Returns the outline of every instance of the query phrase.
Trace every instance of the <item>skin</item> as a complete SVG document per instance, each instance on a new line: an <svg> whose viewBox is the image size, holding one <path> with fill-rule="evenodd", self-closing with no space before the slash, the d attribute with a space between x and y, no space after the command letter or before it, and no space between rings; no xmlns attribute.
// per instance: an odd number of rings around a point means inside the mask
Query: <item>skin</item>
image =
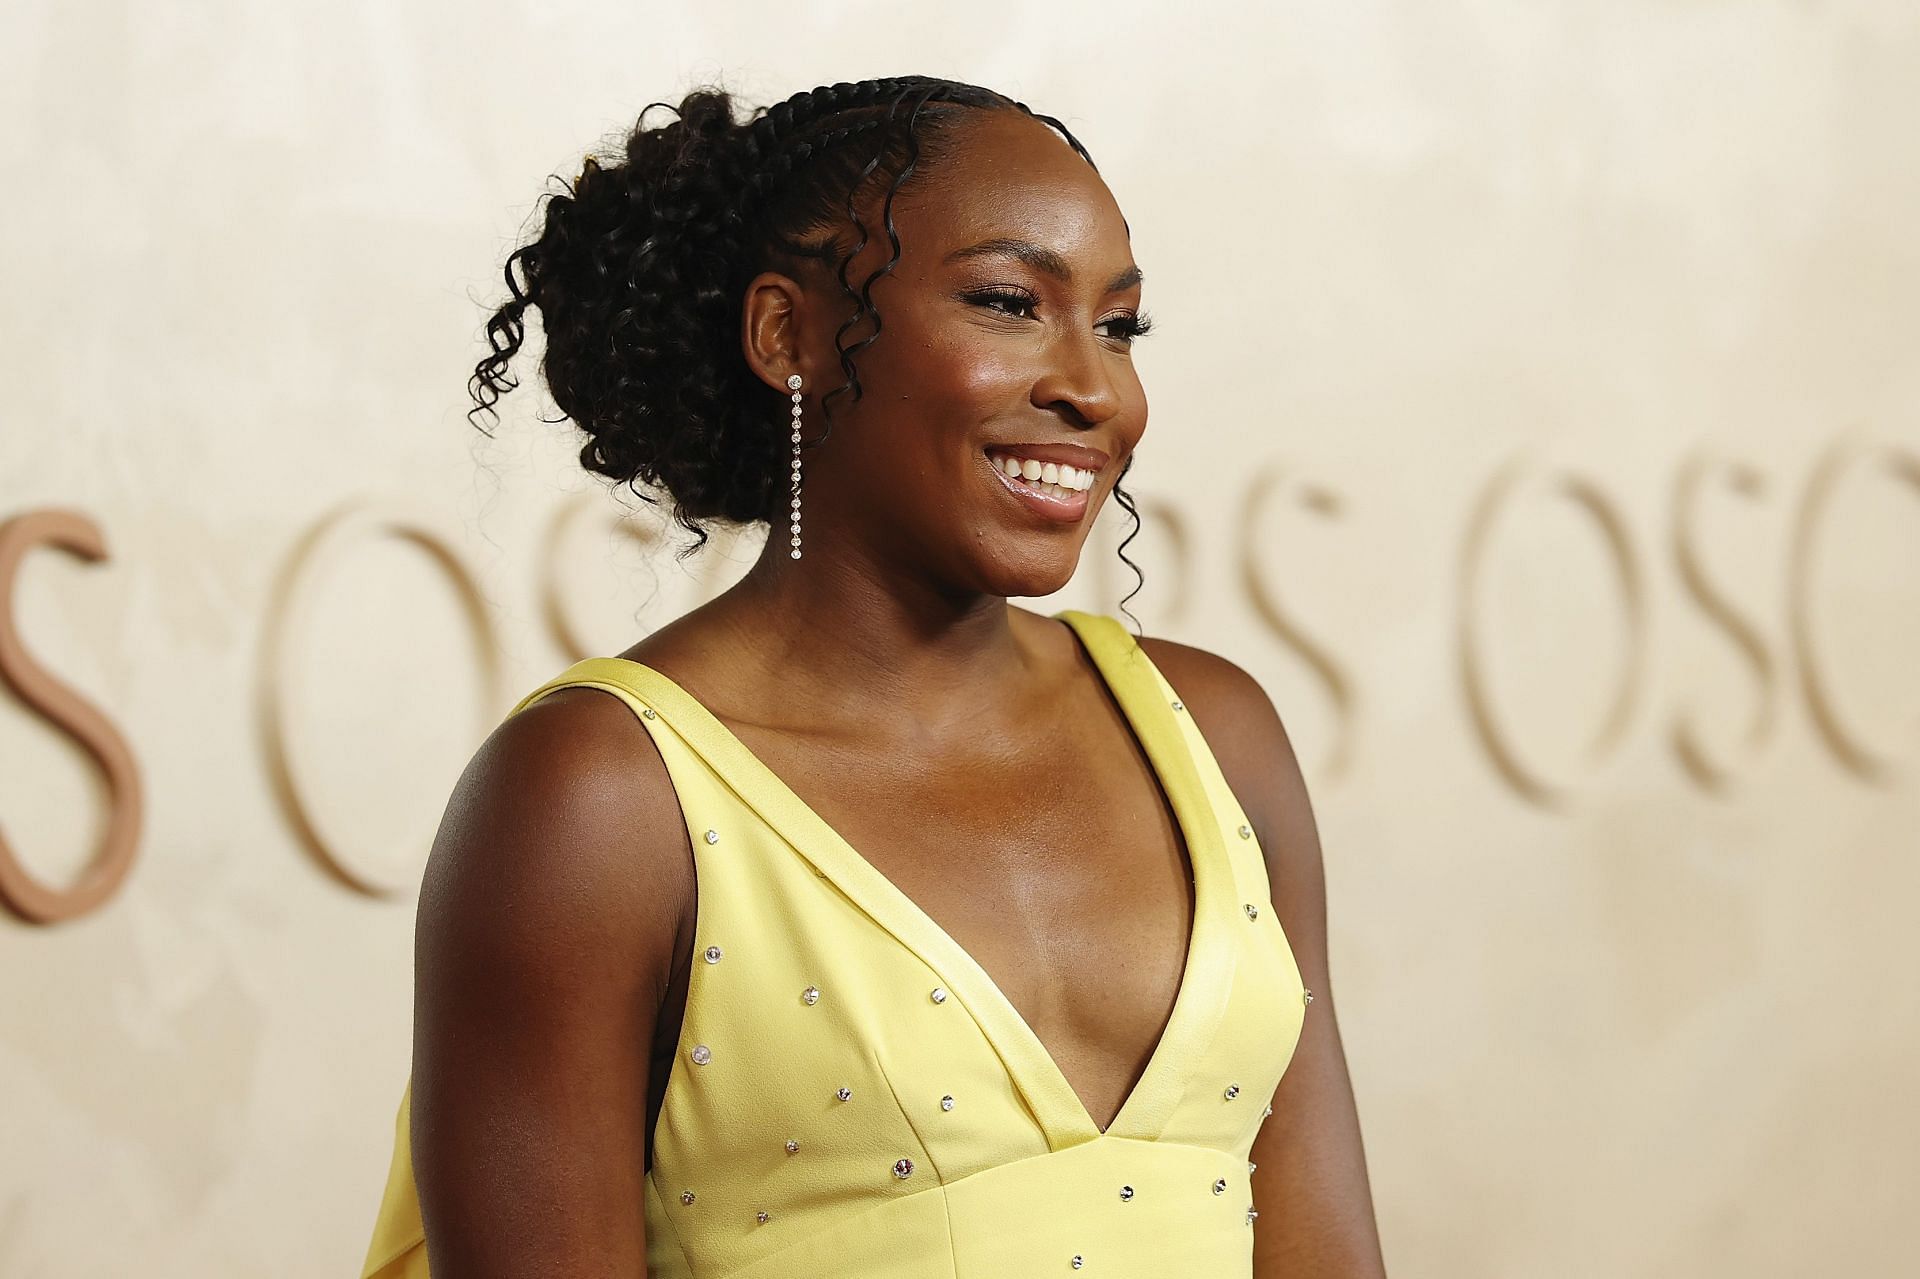
<svg viewBox="0 0 1920 1279"><path fill-rule="evenodd" d="M820 815L979 961L1032 1027L1102 1129L1117 1115L1160 1039L1178 991L1194 909L1186 851L1166 799L1124 716L1068 628L1007 598L1048 596L1070 580L1097 510L1147 427L1148 405L1120 319L1139 309L1141 285L1107 286L1134 263L1126 224L1104 182L1047 126L1015 112L972 115L953 154L893 204L903 260L872 291L886 327L858 357L864 397L836 396L832 439L804 455L803 559L791 560L781 525L741 583L625 651L685 686ZM564 689L502 723L474 757L454 794L426 869L417 932L413 1153L435 1279L546 1274L644 1276L643 1173L685 1002L697 889L686 829L665 765L626 705L594 689ZM1253 1149L1256 1277L1384 1275L1358 1123L1327 970L1323 864L1308 796L1281 720L1258 683L1231 662L1200 649L1150 637L1142 645L1191 710L1265 848L1274 901L1313 999L1298 1047ZM790 372L805 378L807 438L819 435L819 395L841 381L833 337L851 305L826 270L760 274L745 294L740 342L752 369L784 397ZM1069 440L1108 452L1082 521L1046 524L1022 509L988 471L987 444ZM1045 246L1071 271L1064 281L1008 254L946 261L951 251L1004 235ZM892 254L878 232L849 271L856 282ZM1026 292L1033 306L981 299L981 289Z"/></svg>

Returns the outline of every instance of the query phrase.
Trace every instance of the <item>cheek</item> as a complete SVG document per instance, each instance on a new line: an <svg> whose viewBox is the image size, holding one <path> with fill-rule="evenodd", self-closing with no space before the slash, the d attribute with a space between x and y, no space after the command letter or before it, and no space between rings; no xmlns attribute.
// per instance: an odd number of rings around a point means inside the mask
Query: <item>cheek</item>
<svg viewBox="0 0 1920 1279"><path fill-rule="evenodd" d="M1032 381L1032 370L1010 350L1008 343L960 338L950 343L944 361L947 392L960 400L995 408L1011 399L1023 399Z"/></svg>
<svg viewBox="0 0 1920 1279"><path fill-rule="evenodd" d="M1023 400L1033 374L1005 337L986 333L971 325L950 324L902 335L901 352L910 354L895 368L897 398L923 400L939 407L940 415L976 422L1012 401Z"/></svg>

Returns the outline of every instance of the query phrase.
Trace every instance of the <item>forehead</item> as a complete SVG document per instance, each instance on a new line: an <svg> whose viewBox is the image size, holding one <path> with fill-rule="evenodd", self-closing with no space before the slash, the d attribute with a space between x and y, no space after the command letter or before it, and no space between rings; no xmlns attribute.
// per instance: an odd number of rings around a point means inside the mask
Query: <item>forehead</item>
<svg viewBox="0 0 1920 1279"><path fill-rule="evenodd" d="M1093 168L1055 129L1018 111L974 111L950 136L950 149L903 214L903 196L895 202L896 224L901 227L902 256L930 268L953 250L998 237L1022 238L1103 270L1131 261L1126 224L1109 189Z"/></svg>

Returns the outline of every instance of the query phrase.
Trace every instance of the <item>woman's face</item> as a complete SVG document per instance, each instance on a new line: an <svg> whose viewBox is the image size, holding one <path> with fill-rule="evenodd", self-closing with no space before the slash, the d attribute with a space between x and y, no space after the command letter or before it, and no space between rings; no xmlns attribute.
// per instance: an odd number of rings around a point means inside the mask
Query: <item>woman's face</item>
<svg viewBox="0 0 1920 1279"><path fill-rule="evenodd" d="M1124 220L1103 180L1053 129L1018 112L978 112L962 127L939 167L893 202L901 260L870 289L882 325L877 339L854 354L863 396L836 395L833 432L821 449L803 449L802 530L806 557L854 554L884 570L931 580L937 590L1029 597L1051 594L1070 579L1092 523L1146 427L1148 406L1133 360L1129 330L1141 304L1141 285ZM853 306L830 272L805 278L789 336L805 382L804 438L820 434L819 397L845 381L833 337ZM846 273L856 285L893 255L875 199L867 212L869 241ZM874 331L868 317L842 339L848 347ZM1012 462L1023 472L1053 464L1032 482L1004 474ZM775 522L773 537L785 550L785 523Z"/></svg>

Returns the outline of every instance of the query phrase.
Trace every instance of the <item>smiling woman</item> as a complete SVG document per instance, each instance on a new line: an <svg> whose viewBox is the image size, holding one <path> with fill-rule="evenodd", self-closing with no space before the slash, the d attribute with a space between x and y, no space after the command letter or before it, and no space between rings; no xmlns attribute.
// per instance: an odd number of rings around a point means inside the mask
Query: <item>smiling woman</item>
<svg viewBox="0 0 1920 1279"><path fill-rule="evenodd" d="M725 92L697 90L657 129L638 122L617 162L593 161L506 266L509 291L471 385L479 413L511 389L528 307L541 312L546 385L586 440L583 465L660 501L704 544L706 522L787 524L738 585L615 656L586 658L526 693L467 766L436 838L418 907L413 1064L364 1276L545 1274L983 1279L1080 1271L1117 1279L1382 1274L1359 1131L1327 980L1320 853L1297 763L1269 700L1245 672L1203 649L1135 636L1109 615L1013 607L1067 585L1100 505L1130 467L1148 415L1131 347L1149 329L1126 223L1085 151L1060 124L988 89L906 76L816 89L738 122Z"/></svg>

